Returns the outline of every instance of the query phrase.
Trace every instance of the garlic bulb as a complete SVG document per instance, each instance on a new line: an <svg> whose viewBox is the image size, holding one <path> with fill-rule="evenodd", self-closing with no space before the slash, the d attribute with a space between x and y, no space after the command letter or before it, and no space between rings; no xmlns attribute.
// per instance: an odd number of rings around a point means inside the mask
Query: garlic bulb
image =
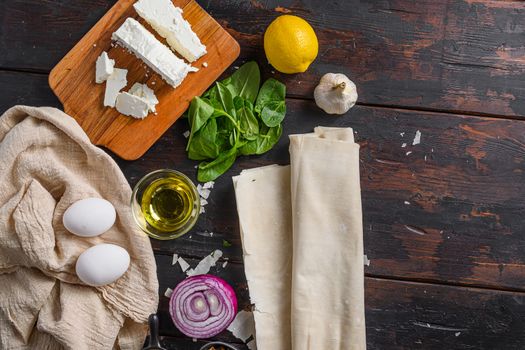
<svg viewBox="0 0 525 350"><path fill-rule="evenodd" d="M321 79L314 91L314 96L316 104L327 113L332 114L344 114L356 103L358 95L356 90L356 86L345 74L327 73Z"/></svg>

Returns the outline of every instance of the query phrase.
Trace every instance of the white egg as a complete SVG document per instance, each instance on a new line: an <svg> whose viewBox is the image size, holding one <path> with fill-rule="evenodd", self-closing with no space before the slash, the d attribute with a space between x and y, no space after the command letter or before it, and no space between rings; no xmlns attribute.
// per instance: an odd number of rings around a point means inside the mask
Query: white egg
<svg viewBox="0 0 525 350"><path fill-rule="evenodd" d="M83 237L93 237L101 234L111 228L116 219L116 212L114 206L107 200L99 198L86 198L73 203L65 212L63 216L63 224L68 231L76 235Z"/></svg>
<svg viewBox="0 0 525 350"><path fill-rule="evenodd" d="M112 283L122 276L128 269L130 262L130 257L128 252L123 248L117 245L111 244L98 244L84 251L79 257L76 263L76 275L85 283L92 286L100 286Z"/></svg>

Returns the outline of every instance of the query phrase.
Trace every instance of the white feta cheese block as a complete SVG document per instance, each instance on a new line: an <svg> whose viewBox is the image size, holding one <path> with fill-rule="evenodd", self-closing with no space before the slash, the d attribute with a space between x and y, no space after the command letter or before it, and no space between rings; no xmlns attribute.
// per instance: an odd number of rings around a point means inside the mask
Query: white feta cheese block
<svg viewBox="0 0 525 350"><path fill-rule="evenodd" d="M150 24L160 35L166 39L169 45L189 62L193 62L207 53L206 46L202 44L195 32L191 29L191 25L182 16L183 11L181 8L174 6L171 0L139 0L133 5L138 14Z"/></svg>
<svg viewBox="0 0 525 350"><path fill-rule="evenodd" d="M106 82L106 87L104 99L104 106L115 107L115 103L117 96L122 88L123 88L127 85L127 81L126 77L128 70L124 69L115 68L112 74L108 78Z"/></svg>
<svg viewBox="0 0 525 350"><path fill-rule="evenodd" d="M149 111L152 112L156 112L155 106L159 103L158 99L155 95L153 90L149 88L146 84L136 83L130 88L129 93L131 94L140 97L147 101L149 106Z"/></svg>
<svg viewBox="0 0 525 350"><path fill-rule="evenodd" d="M132 18L127 18L120 28L112 34L112 39L130 51L142 60L168 83L176 88L184 79L190 71L197 71L192 67L179 58L166 46L159 41L147 30L138 22Z"/></svg>
<svg viewBox="0 0 525 350"><path fill-rule="evenodd" d="M118 94L116 101L116 109L122 114L133 117L139 119L144 119L148 115L149 111L149 106L148 101L140 97L134 95L127 92L122 92Z"/></svg>
<svg viewBox="0 0 525 350"><path fill-rule="evenodd" d="M102 83L107 80L114 70L115 61L109 58L108 54L104 51L96 60L96 83Z"/></svg>

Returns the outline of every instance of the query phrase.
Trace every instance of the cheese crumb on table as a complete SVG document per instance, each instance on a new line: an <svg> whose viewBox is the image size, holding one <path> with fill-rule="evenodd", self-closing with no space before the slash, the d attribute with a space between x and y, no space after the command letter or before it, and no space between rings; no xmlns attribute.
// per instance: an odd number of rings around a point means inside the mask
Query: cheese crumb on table
<svg viewBox="0 0 525 350"><path fill-rule="evenodd" d="M232 322L226 329L231 332L234 336L244 342L252 336L255 335L255 323L252 312L242 310L238 312L235 318Z"/></svg>
<svg viewBox="0 0 525 350"><path fill-rule="evenodd" d="M420 144L421 140L421 133L418 129L415 134L415 136L413 140L412 145L415 145Z"/></svg>
<svg viewBox="0 0 525 350"><path fill-rule="evenodd" d="M173 292L173 290L172 289L168 287L165 292L164 295L165 296L169 298L170 298Z"/></svg>
<svg viewBox="0 0 525 350"><path fill-rule="evenodd" d="M182 271L185 272L190 268L190 265L181 257L179 257L177 261L178 261L179 265L180 266Z"/></svg>
<svg viewBox="0 0 525 350"><path fill-rule="evenodd" d="M191 269L186 272L187 276L192 276L204 274L208 273L211 267L215 266L217 261L222 257L223 253L222 251L217 249L207 256L200 261L197 266L193 269Z"/></svg>

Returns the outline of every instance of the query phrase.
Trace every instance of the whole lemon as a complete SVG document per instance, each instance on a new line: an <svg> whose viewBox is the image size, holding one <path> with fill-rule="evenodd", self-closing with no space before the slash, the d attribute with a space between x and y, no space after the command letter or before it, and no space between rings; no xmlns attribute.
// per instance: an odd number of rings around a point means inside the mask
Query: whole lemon
<svg viewBox="0 0 525 350"><path fill-rule="evenodd" d="M268 27L264 36L264 49L269 63L276 69L281 72L290 74L304 72L315 59L318 53L318 41L315 32L308 22L299 17L291 15L282 15L275 19Z"/></svg>

